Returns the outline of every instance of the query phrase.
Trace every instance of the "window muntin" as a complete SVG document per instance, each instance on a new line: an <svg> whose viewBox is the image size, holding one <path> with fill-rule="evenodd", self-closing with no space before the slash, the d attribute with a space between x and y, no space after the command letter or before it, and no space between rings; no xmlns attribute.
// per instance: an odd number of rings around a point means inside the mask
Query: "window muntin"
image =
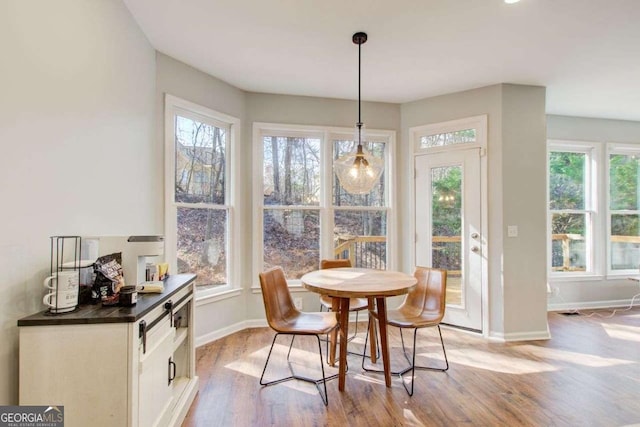
<svg viewBox="0 0 640 427"><path fill-rule="evenodd" d="M593 230L595 219L595 208L592 204L593 197L591 192L595 181L595 176L592 172L593 151L591 146L578 145L572 146L557 146L551 145L548 158L548 176L549 182L548 195L549 199L550 247L550 270L552 275L594 274L593 259Z"/></svg>
<svg viewBox="0 0 640 427"><path fill-rule="evenodd" d="M165 220L165 247L166 259L171 265L171 270L177 273L196 273L196 289L199 295L213 294L231 288L234 282L233 252L234 248L232 234L234 219L233 201L231 144L236 140L240 122L236 119L167 94L165 101L166 149L167 168L166 177L167 196Z"/></svg>

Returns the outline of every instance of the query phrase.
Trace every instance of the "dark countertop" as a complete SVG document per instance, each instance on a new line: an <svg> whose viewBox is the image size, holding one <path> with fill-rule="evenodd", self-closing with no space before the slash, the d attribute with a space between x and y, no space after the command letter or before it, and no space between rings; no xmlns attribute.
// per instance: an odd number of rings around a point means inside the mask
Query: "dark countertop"
<svg viewBox="0 0 640 427"><path fill-rule="evenodd" d="M86 324L119 323L135 322L144 316L158 305L166 301L179 290L193 282L196 278L196 274L179 274L169 276L164 282L164 289L163 293L138 294L137 304L131 307L103 307L100 303L93 305L81 305L74 311L69 313L55 314L50 313L46 310L18 320L18 326L40 326ZM176 305L179 301L173 301Z"/></svg>

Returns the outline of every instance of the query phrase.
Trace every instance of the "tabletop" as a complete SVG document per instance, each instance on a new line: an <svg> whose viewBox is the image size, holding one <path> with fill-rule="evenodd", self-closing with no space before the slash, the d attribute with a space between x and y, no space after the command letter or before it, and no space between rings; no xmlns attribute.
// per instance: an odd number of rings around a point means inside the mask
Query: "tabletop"
<svg viewBox="0 0 640 427"><path fill-rule="evenodd" d="M360 268L333 268L314 271L302 276L301 281L306 288L314 292L334 297L352 298L363 297L384 297L404 294L409 292L417 282L414 276L402 272Z"/></svg>

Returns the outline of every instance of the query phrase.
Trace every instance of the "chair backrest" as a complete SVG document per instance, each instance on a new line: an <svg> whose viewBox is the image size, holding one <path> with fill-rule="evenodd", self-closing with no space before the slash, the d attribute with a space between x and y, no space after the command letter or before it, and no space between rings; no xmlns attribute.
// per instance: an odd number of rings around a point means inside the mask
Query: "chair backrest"
<svg viewBox="0 0 640 427"><path fill-rule="evenodd" d="M322 259L320 263L320 269L326 269L346 267L351 267L351 261L348 259Z"/></svg>
<svg viewBox="0 0 640 427"><path fill-rule="evenodd" d="M260 282L267 320L270 327L278 331L285 325L287 319L291 319L301 313L296 309L291 297L283 270L279 267L275 267L259 274Z"/></svg>
<svg viewBox="0 0 640 427"><path fill-rule="evenodd" d="M436 318L438 323L444 315L445 306L447 271L445 270L423 267L417 267L413 275L417 280L417 284L415 288L408 293L403 303L398 309L417 316L428 313Z"/></svg>

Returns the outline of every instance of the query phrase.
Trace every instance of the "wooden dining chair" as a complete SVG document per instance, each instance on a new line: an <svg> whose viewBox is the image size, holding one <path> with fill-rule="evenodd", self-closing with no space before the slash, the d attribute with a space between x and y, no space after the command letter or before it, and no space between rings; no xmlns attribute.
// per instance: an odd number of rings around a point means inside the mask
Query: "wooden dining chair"
<svg viewBox="0 0 640 427"><path fill-rule="evenodd" d="M349 303L349 312L355 312L356 314L354 333L347 339L347 343L351 341L357 336L358 324L358 316L359 312L368 309L368 302L366 298L350 298ZM320 269L342 268L347 267L352 267L351 261L348 259L323 259L320 263ZM320 295L321 311L324 307L327 311L331 311L332 309L333 298L326 295Z"/></svg>
<svg viewBox="0 0 640 427"><path fill-rule="evenodd" d="M269 325L276 333L272 342L260 379L260 385L268 386L295 379L315 384L325 405L328 405L328 399L326 381L336 378L337 374L330 377L325 376L324 366L319 335L329 333L340 326L335 312L301 312L296 309L291 297L283 270L279 267L275 267L259 274L260 282L267 321ZM323 379L313 379L295 374L289 360L294 341L297 335L314 335L317 340ZM287 356L287 362L291 375L277 380L265 382L264 377L275 342L279 335L291 335L292 337ZM321 383L324 388L324 395L320 387Z"/></svg>
<svg viewBox="0 0 640 427"><path fill-rule="evenodd" d="M407 294L403 302L397 309L387 310L387 324L399 328L404 356L410 366L391 374L398 375L403 379L402 383L409 396L413 396L415 372L416 369L428 370L447 371L449 367L441 331L440 324L445 312L446 302L445 304L447 274L446 270L423 267L417 267L414 274L417 280L417 286ZM444 357L444 367L420 366L415 365L416 347L417 330L428 327L437 327ZM402 330L413 328L413 351L410 359L406 350ZM411 389L407 386L402 376L411 370ZM366 371L381 372L381 371L365 367L363 356L362 366ZM377 313L373 311L372 316L379 320Z"/></svg>

